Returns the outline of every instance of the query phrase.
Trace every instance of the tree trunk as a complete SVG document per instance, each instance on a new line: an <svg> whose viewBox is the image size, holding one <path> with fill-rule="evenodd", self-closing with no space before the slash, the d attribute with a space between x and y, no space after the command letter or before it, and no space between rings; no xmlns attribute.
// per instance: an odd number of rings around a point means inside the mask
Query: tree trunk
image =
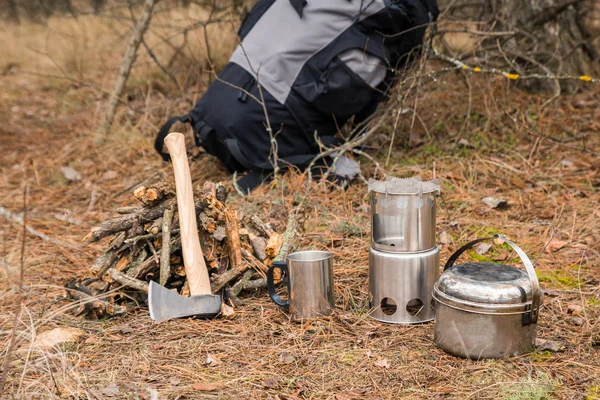
<svg viewBox="0 0 600 400"><path fill-rule="evenodd" d="M99 14L102 10L104 8L105 0L93 0L91 1L93 10L95 15Z"/></svg>
<svg viewBox="0 0 600 400"><path fill-rule="evenodd" d="M137 55L137 51L145 33L148 28L151 18L155 0L145 0L144 7L141 16L137 22L133 33L131 37L122 62L120 67L119 74L116 80L114 88L108 101L105 113L97 132L95 143L102 142L104 136L111 127L115 116L117 106L124 89L132 67Z"/></svg>
<svg viewBox="0 0 600 400"><path fill-rule="evenodd" d="M8 18L11 22L18 23L20 22L19 13L17 7L16 1L14 0L8 0L7 3L7 14Z"/></svg>

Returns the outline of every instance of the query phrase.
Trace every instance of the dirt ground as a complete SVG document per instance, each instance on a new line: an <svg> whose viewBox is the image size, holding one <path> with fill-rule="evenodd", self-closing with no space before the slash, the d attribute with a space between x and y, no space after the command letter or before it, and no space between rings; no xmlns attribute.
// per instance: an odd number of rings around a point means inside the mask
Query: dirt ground
<svg viewBox="0 0 600 400"><path fill-rule="evenodd" d="M171 177L172 169L155 154L151 146L156 128L169 115L186 110L203 89L202 82L186 93L185 101L169 100L157 87L163 82L145 84L143 79L128 89L129 96L112 133L100 145L93 142L104 98L85 79L77 81L24 74L25 67L18 63L0 77L0 168L0 206L18 216L23 212L24 192L27 188L27 226L62 242L58 244L27 233L24 238L21 224L0 215L0 352L6 377L5 393L9 398L164 399L392 399L396 398L519 399L600 399L600 87L596 86L541 107L550 96L524 93L503 77L449 72L423 83L406 105L418 110L387 121L363 150L378 160L389 175L433 177L433 170L442 183L437 225L442 263L466 241L501 231L519 244L534 261L545 294L537 336L547 342L532 353L506 360L465 361L442 352L433 342L433 323L414 325L387 325L368 318L368 254L370 227L366 185L359 180L345 191L314 184L308 194L304 226L293 248L328 250L334 254L336 315L305 324L294 323L260 290L245 296L233 319L170 321L154 325L143 305L120 318L96 320L73 316L76 305L66 298L63 286L69 278L84 276L96 257L106 248L106 241L84 247L82 239L92 227L114 214L115 208L136 203L131 194L139 184ZM283 233L288 215L306 192L307 176L292 173L242 199L232 191L229 203L246 214L256 213ZM201 153L193 159L192 172L196 185L207 179L231 183L230 177L213 157ZM34 345L36 335L56 327L78 327L84 334L76 340L48 350ZM500 247L481 255L471 251L471 259L516 264L515 255ZM508 207L494 209L481 202L487 195L507 200ZM365 158L360 161L366 178L375 175L374 165ZM79 179L69 180L60 169L67 166L81 174ZM114 76L115 68L104 71L103 80ZM23 267L23 291L18 288Z"/></svg>

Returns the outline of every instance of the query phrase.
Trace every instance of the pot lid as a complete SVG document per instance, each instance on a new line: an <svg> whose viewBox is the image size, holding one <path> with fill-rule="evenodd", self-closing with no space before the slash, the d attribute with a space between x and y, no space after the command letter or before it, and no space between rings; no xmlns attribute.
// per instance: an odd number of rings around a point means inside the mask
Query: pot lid
<svg viewBox="0 0 600 400"><path fill-rule="evenodd" d="M507 265L484 262L472 262L453 266L445 271L436 284L434 291L443 303L451 303L454 307L471 309L480 307L491 310L495 308L497 312L509 311L531 304L533 296L530 279L525 271Z"/></svg>

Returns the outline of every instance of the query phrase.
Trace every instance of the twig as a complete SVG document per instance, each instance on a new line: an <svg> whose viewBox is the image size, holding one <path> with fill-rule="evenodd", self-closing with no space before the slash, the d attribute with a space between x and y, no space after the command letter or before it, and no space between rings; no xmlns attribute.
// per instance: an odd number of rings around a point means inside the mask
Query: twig
<svg viewBox="0 0 600 400"><path fill-rule="evenodd" d="M29 233L43 240L54 244L59 246L68 248L76 250L81 250L78 246L53 238L34 229L26 225L25 228ZM13 213L5 208L0 206L0 216L2 216L19 224L24 224L22 216Z"/></svg>
<svg viewBox="0 0 600 400"><path fill-rule="evenodd" d="M147 293L149 285L145 282L131 277L121 273L114 268L110 268L108 271L112 279L117 282L124 286L127 286L140 291Z"/></svg>
<svg viewBox="0 0 600 400"><path fill-rule="evenodd" d="M212 292L217 293L227 284L241 275L245 272L250 268L250 264L247 262L243 262L236 267L231 269L230 269L219 275L216 278L211 285Z"/></svg>
<svg viewBox="0 0 600 400"><path fill-rule="evenodd" d="M232 185L234 188L234 189L239 196L243 198L246 197L247 194L241 189L237 182L237 171L235 171L232 176Z"/></svg>
<svg viewBox="0 0 600 400"><path fill-rule="evenodd" d="M336 147L328 148L321 142L315 132L315 138L321 147L326 149L316 156L313 159L307 168L308 177L307 192L310 188L312 183L312 176L311 169L315 166L316 162L336 152L345 151L349 151L362 145L373 134L378 131L385 119L383 116L377 119L367 131L354 139L346 142L341 145Z"/></svg>
<svg viewBox="0 0 600 400"><path fill-rule="evenodd" d="M91 212L93 209L97 200L97 187L95 186L93 186L91 193L90 202L87 209L87 212Z"/></svg>
<svg viewBox="0 0 600 400"><path fill-rule="evenodd" d="M260 260L257 259L251 252L246 249L242 249L243 253L247 260L251 261L255 266L257 271L263 273L261 274L266 274L268 270L267 266Z"/></svg>
<svg viewBox="0 0 600 400"><path fill-rule="evenodd" d="M110 249L110 250L98 257L90 268L90 271L100 276L104 274L107 269L112 265L113 265L117 258L117 249Z"/></svg>
<svg viewBox="0 0 600 400"><path fill-rule="evenodd" d="M266 287L266 279L262 278L258 278L260 279L251 280L245 283L244 282L243 288L244 290L249 289L256 289Z"/></svg>
<svg viewBox="0 0 600 400"><path fill-rule="evenodd" d="M160 263L160 268L159 281L160 285L165 286L168 279L170 275L170 249L171 227L173 217L174 213L174 206L166 209L163 215L162 234L162 241Z"/></svg>
<svg viewBox="0 0 600 400"><path fill-rule="evenodd" d="M231 288L231 292L234 296L238 296L240 292L244 289L245 284L249 282L255 271L253 270L248 270L243 274L242 278L237 281Z"/></svg>
<svg viewBox="0 0 600 400"><path fill-rule="evenodd" d="M286 225L286 229L283 236L283 243L277 255L274 259L274 261L281 261L285 259L289 252L291 248L292 243L297 233L298 224L297 215L300 209L296 209L295 211L291 213L289 217Z"/></svg>
<svg viewBox="0 0 600 400"><path fill-rule="evenodd" d="M117 232L126 231L132 228L137 223L146 223L154 220L163 215L165 209L175 204L176 200L174 199L170 199L148 208L142 208L139 213L134 213L111 219L105 221L98 227L94 229L88 234L84 240L90 242L95 242L109 235ZM198 205L196 205L196 210L198 213Z"/></svg>
<svg viewBox="0 0 600 400"><path fill-rule="evenodd" d="M122 190L111 197L112 199L116 198L125 193L129 191L135 187L142 184L159 175L161 173L157 172L154 172L149 176L128 186Z"/></svg>
<svg viewBox="0 0 600 400"><path fill-rule="evenodd" d="M234 293L233 295L233 291L231 287L229 287L225 289L225 292L228 298L232 301L235 306L241 306L244 304L242 300L240 300Z"/></svg>
<svg viewBox="0 0 600 400"><path fill-rule="evenodd" d="M145 47L146 51L150 57L161 70L164 74L168 76L170 80L174 83L181 97L183 97L183 91L176 78L158 59L156 55L152 49L148 45L142 36L142 43ZM135 17L133 13L133 9L131 0L128 1L128 6L131 20L135 23Z"/></svg>

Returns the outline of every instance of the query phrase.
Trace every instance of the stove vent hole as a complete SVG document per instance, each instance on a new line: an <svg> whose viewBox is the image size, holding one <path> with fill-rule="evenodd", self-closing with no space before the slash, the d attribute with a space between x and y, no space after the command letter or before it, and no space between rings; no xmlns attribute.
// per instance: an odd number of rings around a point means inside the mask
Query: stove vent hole
<svg viewBox="0 0 600 400"><path fill-rule="evenodd" d="M413 316L417 316L423 309L424 304L422 300L418 298L414 298L409 301L406 306L406 310L409 314Z"/></svg>
<svg viewBox="0 0 600 400"><path fill-rule="evenodd" d="M397 311L397 307L396 302L392 299L387 297L382 299L380 304L382 312L386 315L392 315Z"/></svg>

